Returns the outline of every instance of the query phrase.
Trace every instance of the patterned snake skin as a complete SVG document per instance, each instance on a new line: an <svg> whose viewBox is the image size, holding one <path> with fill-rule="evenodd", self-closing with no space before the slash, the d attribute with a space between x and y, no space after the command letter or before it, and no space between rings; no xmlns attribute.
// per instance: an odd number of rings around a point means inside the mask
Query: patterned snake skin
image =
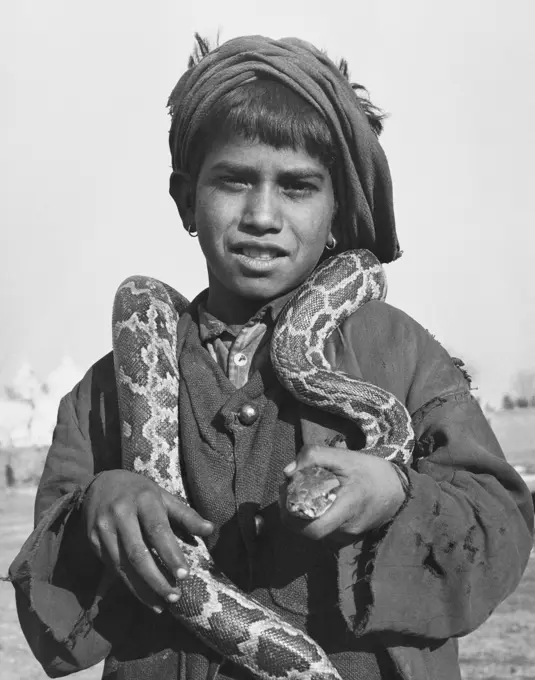
<svg viewBox="0 0 535 680"><path fill-rule="evenodd" d="M368 382L351 377L339 371L334 372L323 353L326 341L335 329L361 306L371 300L384 300L387 288L385 273L379 261L367 249L346 252L325 262L297 292L280 315L271 345L271 361L281 384L301 402L354 421L366 436L364 451L394 462L406 464L411 458L414 441L411 419L404 405L392 394ZM311 467L296 474L288 489L286 502L289 511L304 518L313 519L324 513L335 502L338 479L331 473L319 467Z"/></svg>
<svg viewBox="0 0 535 680"><path fill-rule="evenodd" d="M409 414L392 395L372 385L332 371L323 355L324 344L331 331L366 301L384 298L386 287L382 266L367 250L346 252L319 266L283 310L272 339L272 361L280 381L299 400L350 419L362 429L367 439L366 449L392 460L408 461L411 455L412 433ZM122 429L122 451L124 467L147 476L187 504L179 455L177 323L188 302L178 293L159 281L144 277L131 277L121 284L116 295L113 313L114 358ZM222 656L248 670L254 678L262 680L340 680L340 676L322 649L309 637L237 589L215 566L203 542L194 538L191 543L177 539L190 565L190 575L181 584L181 598L168 609L177 619Z"/></svg>

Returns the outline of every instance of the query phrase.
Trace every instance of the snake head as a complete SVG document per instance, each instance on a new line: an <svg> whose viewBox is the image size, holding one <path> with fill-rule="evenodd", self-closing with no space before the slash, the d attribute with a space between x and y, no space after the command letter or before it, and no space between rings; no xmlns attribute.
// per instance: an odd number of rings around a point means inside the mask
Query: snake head
<svg viewBox="0 0 535 680"><path fill-rule="evenodd" d="M340 485L340 481L330 470L317 466L312 466L296 471L288 485L286 495L286 508L290 514L304 519L313 520L324 514L333 504L337 496L337 490Z"/></svg>

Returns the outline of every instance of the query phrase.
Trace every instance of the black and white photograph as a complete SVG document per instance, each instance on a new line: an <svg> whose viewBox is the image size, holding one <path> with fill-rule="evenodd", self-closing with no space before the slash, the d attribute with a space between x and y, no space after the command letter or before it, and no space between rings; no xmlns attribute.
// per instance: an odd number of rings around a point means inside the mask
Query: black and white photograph
<svg viewBox="0 0 535 680"><path fill-rule="evenodd" d="M243 2L16 0L0 9L0 253L0 675L3 680L37 680L70 676L82 680L535 680L535 310L534 259L535 113L535 4L530 0L459 0Z"/></svg>

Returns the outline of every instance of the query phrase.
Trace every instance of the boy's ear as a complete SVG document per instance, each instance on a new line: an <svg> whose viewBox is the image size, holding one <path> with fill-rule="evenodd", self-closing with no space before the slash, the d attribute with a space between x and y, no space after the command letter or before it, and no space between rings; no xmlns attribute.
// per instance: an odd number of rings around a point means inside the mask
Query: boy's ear
<svg viewBox="0 0 535 680"><path fill-rule="evenodd" d="M182 221L184 225L190 225L194 223L195 210L194 209L194 187L190 176L184 173L173 171L170 177L169 192L176 205Z"/></svg>

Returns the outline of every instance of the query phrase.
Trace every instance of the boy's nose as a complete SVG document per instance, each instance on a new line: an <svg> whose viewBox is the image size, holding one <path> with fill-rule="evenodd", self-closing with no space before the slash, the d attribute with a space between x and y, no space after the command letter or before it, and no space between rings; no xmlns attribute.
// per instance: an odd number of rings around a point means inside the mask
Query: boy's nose
<svg viewBox="0 0 535 680"><path fill-rule="evenodd" d="M243 217L243 223L247 226L262 231L279 231L282 227L282 217L280 211L279 199L276 192L270 186L263 186L250 192Z"/></svg>

